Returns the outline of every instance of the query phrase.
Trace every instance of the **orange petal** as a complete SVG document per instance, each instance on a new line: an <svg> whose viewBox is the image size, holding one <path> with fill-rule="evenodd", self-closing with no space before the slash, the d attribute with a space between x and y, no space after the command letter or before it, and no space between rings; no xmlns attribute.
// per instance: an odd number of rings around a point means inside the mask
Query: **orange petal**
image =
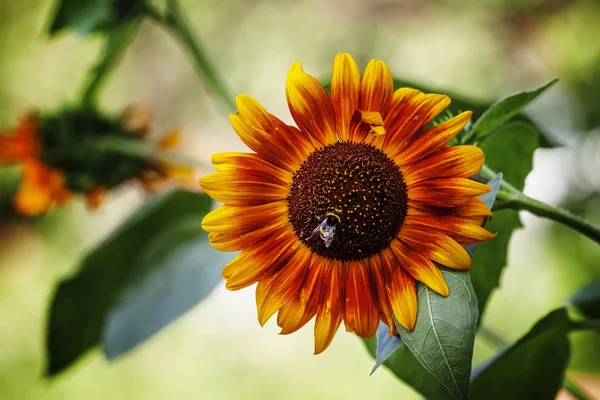
<svg viewBox="0 0 600 400"><path fill-rule="evenodd" d="M329 265L330 261L314 254L312 262L309 268L301 289L294 298L283 306L278 313L277 323L282 329L280 334L289 334L295 332L307 323L316 314L323 286L324 272L329 269Z"/></svg>
<svg viewBox="0 0 600 400"><path fill-rule="evenodd" d="M423 202L419 202L412 200L408 200L408 215L426 215L449 216L474 217L481 217L486 216L491 217L492 213L485 203L478 197L474 197L455 207L449 207L437 206Z"/></svg>
<svg viewBox="0 0 600 400"><path fill-rule="evenodd" d="M360 88L360 94L359 109L362 111L382 111L387 104L391 102L394 85L391 72L385 63L381 61L372 59L368 64L364 72Z"/></svg>
<svg viewBox="0 0 600 400"><path fill-rule="evenodd" d="M387 297L397 321L406 329L410 331L414 328L417 316L417 304L416 287L414 278L407 273L402 267L390 249L386 249L381 254L382 267L386 272L386 278L385 285Z"/></svg>
<svg viewBox="0 0 600 400"><path fill-rule="evenodd" d="M448 207L454 207L462 204L474 197L488 192L492 189L485 184L464 178L456 177L458 178L450 178L434 179L418 182L408 187L408 199L420 202L428 203L435 206Z"/></svg>
<svg viewBox="0 0 600 400"><path fill-rule="evenodd" d="M97 210L101 205L105 197L108 192L108 188L104 187L98 187L89 192L84 194L86 201L86 205L88 209L93 210Z"/></svg>
<svg viewBox="0 0 600 400"><path fill-rule="evenodd" d="M258 319L260 324L264 325L270 317L288 302L293 299L301 288L309 267L312 254L310 250L303 246L301 246L279 271L274 276L268 292L258 308Z"/></svg>
<svg viewBox="0 0 600 400"><path fill-rule="evenodd" d="M388 289L385 284L391 280L392 270L388 265L384 265L380 255L370 258L368 264L370 273L373 278L374 287L376 290L376 298L382 321L387 324L390 329L390 338L395 332L396 328L393 316L393 311L390 302ZM396 268L401 269L399 265L395 265Z"/></svg>
<svg viewBox="0 0 600 400"><path fill-rule="evenodd" d="M236 152L213 153L211 160L214 166L217 171L225 171L238 169L255 171L258 170L268 174L278 179L287 184L291 183L292 179L292 172L280 168L266 161L257 154Z"/></svg>
<svg viewBox="0 0 600 400"><path fill-rule="evenodd" d="M245 123L249 125L258 132L262 132L262 136L267 136L269 141L274 143L278 147L280 152L286 152L279 156L286 157L286 163L295 165L296 169L314 148L309 136L286 124L273 115L268 113L260 104L251 97L247 95L238 95L236 99L239 115Z"/></svg>
<svg viewBox="0 0 600 400"><path fill-rule="evenodd" d="M70 198L70 193L64 186L64 178L61 173L48 167L44 164L34 159L28 159L23 164L21 184L16 193L13 199L13 203L17 212L23 215L30 216L34 216L48 212L56 203L63 203Z"/></svg>
<svg viewBox="0 0 600 400"><path fill-rule="evenodd" d="M296 252L299 242L289 227L285 227L266 236L264 240L252 248L243 251L224 267L222 274L226 281L226 287L230 290L237 290L251 285L260 280L266 279L274 274L285 265L286 261Z"/></svg>
<svg viewBox="0 0 600 400"><path fill-rule="evenodd" d="M254 171L246 170L229 170L206 175L200 179L199 183L208 195L218 201L232 205L246 206L263 204L278 201L285 200L289 193L289 186L267 173L258 170Z"/></svg>
<svg viewBox="0 0 600 400"><path fill-rule="evenodd" d="M202 221L202 228L208 232L225 233L243 233L255 230L265 226L282 215L287 214L287 201L280 201L262 205L254 206L239 206L223 205L206 215Z"/></svg>
<svg viewBox="0 0 600 400"><path fill-rule="evenodd" d="M283 169L290 171L295 171L300 164L298 156L292 151L282 151L284 141L280 138L245 122L239 115L230 114L230 121L234 129L243 142L265 160L270 163Z"/></svg>
<svg viewBox="0 0 600 400"><path fill-rule="evenodd" d="M411 217L408 217L401 228L398 238L409 248L427 258L453 269L464 270L470 269L471 265L471 259L468 253L463 247L450 237L438 230L418 225L414 225L410 223Z"/></svg>
<svg viewBox="0 0 600 400"><path fill-rule="evenodd" d="M413 225L418 226L422 230L432 229L437 230L449 236L455 240L460 244L464 246L475 243L483 242L492 238L496 235L489 232L478 224L474 224L472 221L461 218L445 216L414 215L407 217L406 221Z"/></svg>
<svg viewBox="0 0 600 400"><path fill-rule="evenodd" d="M337 133L341 141L349 139L349 134L350 122L354 113L358 109L359 101L360 79L360 72L358 66L350 54L345 53L341 53L336 56L333 68L331 86L331 100L335 113Z"/></svg>
<svg viewBox="0 0 600 400"><path fill-rule="evenodd" d="M263 241L268 234L286 226L289 222L288 218L286 214L282 214L274 219L268 221L266 225L248 232L239 233L235 232L231 233L210 233L208 238L213 247L221 251L237 251L246 249L252 247L259 241Z"/></svg>
<svg viewBox="0 0 600 400"><path fill-rule="evenodd" d="M363 261L353 261L346 264L347 271L345 313L345 322L349 328L359 336L365 338L371 337L375 334L379 320L379 315L375 303L371 280L368 269Z"/></svg>
<svg viewBox="0 0 600 400"><path fill-rule="evenodd" d="M467 178L476 174L481 168L485 160L485 156L483 152L479 147L473 146L453 146L442 149L438 152L411 165L403 172L405 183L409 186L414 183L427 179L443 178L450 177L462 177Z"/></svg>
<svg viewBox="0 0 600 400"><path fill-rule="evenodd" d="M315 354L318 354L327 349L334 337L340 325L343 318L344 297L343 274L343 266L341 262L337 261L331 261L323 275L323 280L322 297L321 297L314 328L315 344Z"/></svg>
<svg viewBox="0 0 600 400"><path fill-rule="evenodd" d="M423 283L439 294L445 297L449 295L449 289L440 270L432 261L418 253L411 250L407 247L399 240L394 240L391 245L390 248L404 270L410 274L413 278Z"/></svg>
<svg viewBox="0 0 600 400"><path fill-rule="evenodd" d="M394 158L397 164L401 166L411 164L419 160L444 148L450 140L456 136L464 127L468 122L472 115L472 111L466 111L455 117L441 123L427 130L421 134L414 137Z"/></svg>
<svg viewBox="0 0 600 400"><path fill-rule="evenodd" d="M392 107L392 109L385 119L385 126L388 133L385 137L383 147L388 155L392 158L409 146L413 137L424 128L440 113L450 104L450 100L447 96L436 94L428 94L418 93L416 94L411 90L404 93L397 100L395 95Z"/></svg>
<svg viewBox="0 0 600 400"><path fill-rule="evenodd" d="M324 146L336 142L335 125L335 115L332 103L325 90L317 80L303 71L299 61L294 63L289 72L286 82L286 92L288 104L293 118L300 129L310 134Z"/></svg>

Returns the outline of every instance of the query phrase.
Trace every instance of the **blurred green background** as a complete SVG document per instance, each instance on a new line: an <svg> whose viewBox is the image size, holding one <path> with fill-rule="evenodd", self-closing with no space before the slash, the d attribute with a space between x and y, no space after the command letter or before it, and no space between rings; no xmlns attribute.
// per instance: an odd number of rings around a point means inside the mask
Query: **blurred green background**
<svg viewBox="0 0 600 400"><path fill-rule="evenodd" d="M525 191L530 196L556 204L562 203L599 224L600 220L600 18L600 3L594 0L494 0L480 1L384 0L362 1L187 0L181 2L233 93L247 93L259 100L270 112L291 123L285 100L285 77L293 61L302 59L305 70L320 78L327 78L337 52L351 52L363 68L371 57L386 61L397 78L441 88L479 100L492 100L515 91L532 88L557 76L560 82L527 112L566 147L537 150ZM330 348L323 355L313 356L311 324L292 336L280 336L273 320L262 329L256 321L253 289L228 293L221 284L209 298L145 344L108 365L97 349L55 379L43 379L46 312L57 281L73 272L77 261L147 196L133 186L114 192L99 211L89 214L80 201L35 223L1 222L0 240L0 399L183 399L274 398L301 399L420 398L383 368L369 376L373 361L358 338L341 330ZM153 109L155 135L176 126L184 127L187 154L208 162L212 152L245 150L229 125L227 116L201 85L186 55L166 31L147 20L103 91L102 107L117 113L130 103L143 103ZM88 68L92 65L101 45L99 38L83 40L64 33L51 41L45 34L51 12L52 1L4 0L0 3L0 128L8 128L28 108L54 109L76 100ZM493 296L483 323L510 341L524 334L535 321L588 281L600 278L600 247L550 222L522 213L524 228L513 235L507 267L500 288ZM573 352L570 370L600 373L600 337L593 333L572 334ZM498 348L480 338L476 344L475 362L481 362Z"/></svg>

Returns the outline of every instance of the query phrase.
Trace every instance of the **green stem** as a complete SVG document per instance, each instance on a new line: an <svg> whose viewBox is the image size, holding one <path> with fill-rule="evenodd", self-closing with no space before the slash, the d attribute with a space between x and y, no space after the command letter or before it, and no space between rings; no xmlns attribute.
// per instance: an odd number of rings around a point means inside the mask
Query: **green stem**
<svg viewBox="0 0 600 400"><path fill-rule="evenodd" d="M592 224L581 217L576 215L565 209L547 204L543 202L529 197L525 195L509 183L503 180L500 185L500 189L497 195L497 199L502 201L502 209L509 208L515 210L525 210L530 212L535 215L553 220L571 228L572 229L600 244L600 228ZM481 175L491 179L497 174L488 167L484 166L481 171Z"/></svg>
<svg viewBox="0 0 600 400"><path fill-rule="evenodd" d="M104 38L102 54L96 65L91 69L82 93L82 101L83 105L91 108L95 106L97 93L109 73L113 70L128 44L133 40L142 20L138 18L128 24L118 27L106 34Z"/></svg>
<svg viewBox="0 0 600 400"><path fill-rule="evenodd" d="M222 103L226 107L228 111L234 113L236 108L233 98L215 67L206 53L203 45L198 36L182 11L177 0L169 0L166 15L162 16L156 9L149 5L146 8L146 14L151 18L168 28L177 39L185 46L193 60L196 71L205 84L209 89Z"/></svg>

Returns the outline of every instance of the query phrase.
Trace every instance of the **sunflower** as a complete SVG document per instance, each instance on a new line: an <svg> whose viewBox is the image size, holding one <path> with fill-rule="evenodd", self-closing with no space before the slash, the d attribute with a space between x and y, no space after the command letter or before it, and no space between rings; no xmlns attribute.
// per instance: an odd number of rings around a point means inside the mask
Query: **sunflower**
<svg viewBox="0 0 600 400"><path fill-rule="evenodd" d="M213 246L221 251L241 251L223 270L227 289L238 290L256 283L256 299L259 323L263 325L276 313L282 335L294 332L314 317L315 353L320 353L328 347L343 320L347 330L365 338L374 336L380 320L390 327L390 335L397 334L394 318L407 330L414 329L417 313L416 281L420 281L442 296L448 296L449 290L438 265L459 270L469 270L472 261L464 247L494 237L480 225L490 211L478 196L491 190L488 186L469 179L479 171L484 161L484 153L475 146L447 146L448 142L461 131L471 117L471 112L465 112L438 124L432 122L450 103L449 97L438 94L425 94L412 88L401 88L394 92L391 72L383 62L372 59L361 77L357 64L349 54L339 54L334 61L330 96L317 80L303 71L299 61L290 68L286 83L287 102L297 128L284 123L246 94L236 97L238 112L230 117L233 127L242 140L254 153L217 153L211 159L217 172L201 178L200 184L210 196L224 204L206 216L202 224Z"/></svg>

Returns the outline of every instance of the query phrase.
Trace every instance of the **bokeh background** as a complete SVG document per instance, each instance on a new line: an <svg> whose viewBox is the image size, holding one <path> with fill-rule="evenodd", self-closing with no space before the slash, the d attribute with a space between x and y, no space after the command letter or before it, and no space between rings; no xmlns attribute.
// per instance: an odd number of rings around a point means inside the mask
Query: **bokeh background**
<svg viewBox="0 0 600 400"><path fill-rule="evenodd" d="M533 88L557 76L561 82L526 111L564 147L536 150L533 170L526 182L526 194L556 204L563 204L599 224L600 220L600 3L594 0L458 0L300 0L186 0L181 2L232 92L250 94L285 121L292 122L285 102L285 77L293 61L302 59L305 70L320 78L328 78L335 55L342 51L351 52L363 68L371 57L386 61L396 77L482 100L492 100L515 91ZM311 325L290 336L280 336L273 320L262 329L256 321L253 289L230 293L220 284L210 297L142 346L109 364L96 349L53 380L44 378L44 333L48 306L57 281L73 273L78 260L148 196L132 185L115 192L98 212L89 213L80 201L35 222L0 222L0 399L255 399L303 399L420 398L383 368L369 376L373 362L359 338L340 330L331 347L323 355L313 356ZM208 162L211 152L245 149L229 125L227 116L198 80L187 56L167 31L147 20L103 91L101 105L116 114L130 103L143 103L153 109L155 135L173 127L183 127L186 154ZM51 41L45 33L54 2L37 0L1 0L0 5L0 127L10 127L25 110L35 107L52 110L76 100L88 69L93 63L101 46L100 39L82 40L65 33ZM519 337L538 319L591 279L600 279L600 248L590 241L553 224L522 213L524 228L514 234L510 245L509 264L482 323L510 342ZM572 334L573 354L569 371L600 373L600 336L593 333ZM474 361L481 362L498 349L492 340L478 339Z"/></svg>

